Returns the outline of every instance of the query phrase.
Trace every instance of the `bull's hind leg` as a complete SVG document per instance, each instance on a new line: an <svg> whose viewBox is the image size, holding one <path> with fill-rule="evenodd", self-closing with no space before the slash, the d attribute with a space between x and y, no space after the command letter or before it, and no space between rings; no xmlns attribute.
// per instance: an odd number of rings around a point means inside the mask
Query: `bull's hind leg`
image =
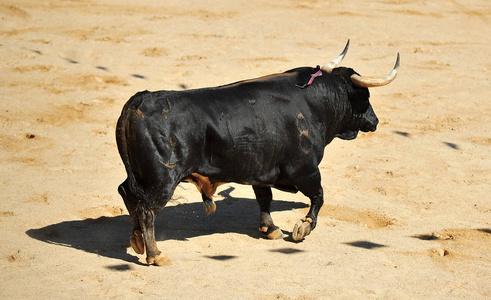
<svg viewBox="0 0 491 300"><path fill-rule="evenodd" d="M284 236L280 228L275 225L270 215L270 210L272 199L272 193L271 188L265 187L253 186L254 191L260 208L260 224L259 229L264 236L270 239L279 239L284 237Z"/></svg>
<svg viewBox="0 0 491 300"><path fill-rule="evenodd" d="M158 266L169 265L170 263L167 255L162 254L160 250L158 249L155 237L155 221L157 213L165 206L170 199L174 191L177 184L170 179L173 177L166 174L159 174L158 178L164 178L170 180L166 181L160 180L161 181L156 181L152 187L146 187L140 200L137 210L137 214L142 231L145 245L146 255L146 260L148 264L154 264Z"/></svg>
<svg viewBox="0 0 491 300"><path fill-rule="evenodd" d="M130 244L135 252L138 254L144 254L145 249L144 244L143 236L138 216L136 212L137 206L137 200L134 196L130 194L129 186L126 179L118 188L118 191L122 198L129 213L132 220L133 226L133 230L130 236Z"/></svg>
<svg viewBox="0 0 491 300"><path fill-rule="evenodd" d="M146 260L148 264L154 264L160 266L169 264L168 259L166 255L162 255L157 246L155 238L155 221L156 211L164 206L170 198L171 192L172 189L167 189L163 188L154 190L164 190L168 192L164 193L157 193L157 195L147 191L144 196L140 195L138 196L131 192L128 181L124 181L119 187L118 190L121 195L130 214L134 227L130 239L130 243L132 247L137 254L144 254L146 250L147 257ZM152 207L148 207L148 203L152 203ZM172 188L172 185L167 186Z"/></svg>
<svg viewBox="0 0 491 300"><path fill-rule="evenodd" d="M162 255L160 250L157 247L155 236L155 224L154 226L155 219L155 215L152 209L138 209L138 215L139 219L143 232L144 239L147 255L146 260L148 264L154 264L158 266L169 265L169 263L167 255Z"/></svg>

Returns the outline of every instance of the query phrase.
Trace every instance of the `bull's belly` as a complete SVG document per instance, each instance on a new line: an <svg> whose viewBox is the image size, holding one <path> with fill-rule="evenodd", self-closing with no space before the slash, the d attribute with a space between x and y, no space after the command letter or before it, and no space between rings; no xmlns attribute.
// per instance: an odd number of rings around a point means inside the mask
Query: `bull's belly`
<svg viewBox="0 0 491 300"><path fill-rule="evenodd" d="M211 154L200 171L208 174L210 178L215 178L221 181L234 182L244 184L257 184L261 183L268 184L274 184L280 175L280 167L277 160L277 156L268 153L263 149L260 151L241 151L214 153Z"/></svg>
<svg viewBox="0 0 491 300"><path fill-rule="evenodd" d="M242 181L238 180L234 181L225 181L215 178L211 178L207 176L202 175L198 173L193 173L180 180L183 182L188 182L194 184L197 188L199 192L204 194L210 198L214 195L218 187L223 184L232 182L247 185L254 185L268 187L273 187L280 190L287 192L294 193L298 192L298 188L286 180L280 180L275 183L265 182L260 182Z"/></svg>
<svg viewBox="0 0 491 300"><path fill-rule="evenodd" d="M235 164L230 162L219 165L221 167L211 166L201 168L196 172L190 174L180 181L193 183L197 187L199 191L206 194L210 197L215 193L217 187L225 183L239 183L237 184L271 187L284 191L294 193L298 192L298 189L288 177L281 173L279 166L269 167L263 166L255 166L254 163L247 163Z"/></svg>

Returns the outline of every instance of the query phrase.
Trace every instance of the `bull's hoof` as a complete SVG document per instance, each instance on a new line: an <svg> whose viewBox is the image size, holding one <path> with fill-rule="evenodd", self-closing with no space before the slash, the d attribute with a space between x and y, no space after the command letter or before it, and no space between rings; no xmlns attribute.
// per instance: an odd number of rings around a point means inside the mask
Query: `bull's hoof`
<svg viewBox="0 0 491 300"><path fill-rule="evenodd" d="M312 226L312 219L310 218L304 218L296 223L293 230L292 235L293 240L298 242L302 240L306 236L310 234Z"/></svg>
<svg viewBox="0 0 491 300"><path fill-rule="evenodd" d="M269 239L275 240L276 239L281 239L285 237L285 236L279 227L275 226L273 226L269 228L265 226L261 227L258 229L262 232L263 236Z"/></svg>
<svg viewBox="0 0 491 300"><path fill-rule="evenodd" d="M206 214L210 214L215 212L216 210L216 205L213 200L208 200L210 201L204 201L204 203Z"/></svg>
<svg viewBox="0 0 491 300"><path fill-rule="evenodd" d="M171 264L167 255L158 255L151 257L147 257L147 259L146 260L149 265L154 264L157 266L167 266L171 265Z"/></svg>
<svg viewBox="0 0 491 300"><path fill-rule="evenodd" d="M133 230L132 234L130 237L130 244L135 252L138 254L144 254L145 249L144 244L143 236L141 231L139 230Z"/></svg>

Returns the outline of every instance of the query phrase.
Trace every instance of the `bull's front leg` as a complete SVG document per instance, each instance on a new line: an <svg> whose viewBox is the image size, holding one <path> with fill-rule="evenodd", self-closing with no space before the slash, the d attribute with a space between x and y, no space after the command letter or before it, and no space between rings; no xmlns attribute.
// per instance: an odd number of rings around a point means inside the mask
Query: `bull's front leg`
<svg viewBox="0 0 491 300"><path fill-rule="evenodd" d="M302 219L296 223L293 230L292 235L293 240L297 241L301 241L305 236L309 235L312 230L316 227L317 223L317 218L319 211L323 204L323 196L322 195L311 198L311 206L307 216Z"/></svg>
<svg viewBox="0 0 491 300"><path fill-rule="evenodd" d="M272 219L270 215L270 210L272 199L272 193L271 188L265 187L253 186L254 191L260 208L260 222L259 229L263 235L267 238L272 239L279 239L284 237L284 235L279 227L274 224Z"/></svg>
<svg viewBox="0 0 491 300"><path fill-rule="evenodd" d="M310 209L307 215L296 223L292 232L292 237L294 241L301 241L305 236L309 235L312 230L316 227L318 214L324 202L323 197L323 190L321 184L320 172L316 171L312 176L308 176L304 177L302 181L297 186L302 193L307 196L311 200L311 204Z"/></svg>

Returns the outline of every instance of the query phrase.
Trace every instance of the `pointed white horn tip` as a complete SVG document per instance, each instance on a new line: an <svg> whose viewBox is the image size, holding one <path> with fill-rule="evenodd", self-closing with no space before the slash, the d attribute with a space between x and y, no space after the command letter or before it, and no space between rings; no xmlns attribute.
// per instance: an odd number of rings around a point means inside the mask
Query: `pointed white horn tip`
<svg viewBox="0 0 491 300"><path fill-rule="evenodd" d="M344 58L347 53L348 49L349 49L350 39L348 39L348 40L341 54L340 54L334 59L329 62L322 67L322 69L323 69L330 73L331 72L333 68L337 67Z"/></svg>
<svg viewBox="0 0 491 300"><path fill-rule="evenodd" d="M385 75L385 79L393 80L397 75L398 69L400 65L400 55L401 54L397 53L397 57L396 62L393 69L392 70L386 77Z"/></svg>
<svg viewBox="0 0 491 300"><path fill-rule="evenodd" d="M335 60L337 63L338 65L341 62L346 55L348 51L350 43L350 39L348 39L346 44L342 52L341 53Z"/></svg>
<svg viewBox="0 0 491 300"><path fill-rule="evenodd" d="M398 70L400 63L400 54L398 53L396 61L394 67L389 74L382 78L373 78L361 76L354 74L351 77L353 83L358 86L363 87L377 87L386 85L393 81L396 78Z"/></svg>
<svg viewBox="0 0 491 300"><path fill-rule="evenodd" d="M343 52L342 53L346 54L348 50L350 43L350 39L348 39L344 49L343 48Z"/></svg>
<svg viewBox="0 0 491 300"><path fill-rule="evenodd" d="M398 51L397 56L396 62L393 69L397 69L396 70L399 68L400 62L400 54Z"/></svg>

